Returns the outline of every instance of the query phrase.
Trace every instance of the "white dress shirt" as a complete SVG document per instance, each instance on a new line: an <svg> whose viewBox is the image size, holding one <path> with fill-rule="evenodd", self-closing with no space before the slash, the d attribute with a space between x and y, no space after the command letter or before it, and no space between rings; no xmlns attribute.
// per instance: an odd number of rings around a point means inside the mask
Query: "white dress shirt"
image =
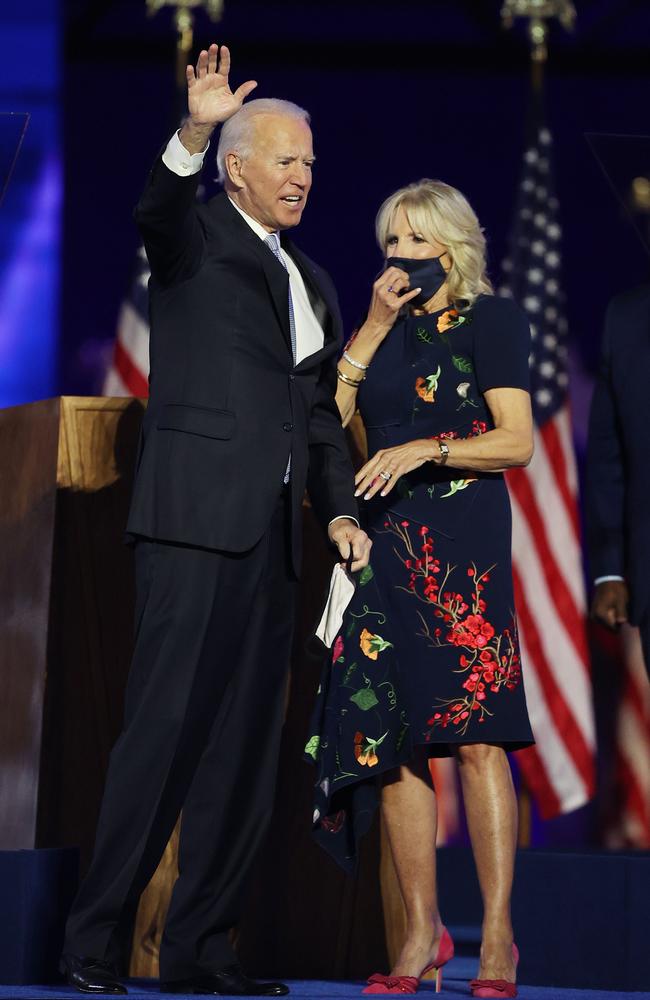
<svg viewBox="0 0 650 1000"><path fill-rule="evenodd" d="M292 259L284 250L279 248L288 269L296 333L296 364L322 348L324 343L324 334L311 306L302 276ZM172 135L162 156L163 162L168 169L180 176L190 176L197 173L202 169L203 163L209 144L200 153L190 154L179 139L179 130ZM259 238L264 240L270 235L259 222L248 215L230 198L229 201ZM350 515L340 515L329 521L330 525L336 520L344 518L352 520L358 525L357 519Z"/></svg>

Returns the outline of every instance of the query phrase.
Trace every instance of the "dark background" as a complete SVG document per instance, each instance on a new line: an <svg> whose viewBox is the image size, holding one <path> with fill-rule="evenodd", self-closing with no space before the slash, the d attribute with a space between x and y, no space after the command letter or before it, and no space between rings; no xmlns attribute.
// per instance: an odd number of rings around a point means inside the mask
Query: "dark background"
<svg viewBox="0 0 650 1000"><path fill-rule="evenodd" d="M216 40L232 47L234 86L252 77L259 81L255 95L291 98L311 111L318 162L310 201L297 237L304 249L330 270L339 289L345 320L350 329L364 306L381 259L373 238L374 215L381 201L398 186L423 176L438 177L460 188L470 198L488 234L491 276L497 281L512 215L521 159L528 90L529 49L522 23L509 33L501 28L499 0L472 2L338 0L281 3L226 0L222 23L213 26L202 12L197 13L195 50ZM148 18L143 0L75 0L66 4L63 83L65 187L63 277L58 392L95 392L101 385L102 368L113 337L120 302L127 289L138 237L130 216L150 165L181 116L174 81L175 37L170 9ZM564 235L564 277L575 370L595 370L604 308L611 294L645 279L648 264L641 245L610 191L584 137L584 132L648 132L650 4L631 0L600 0L578 4L578 21L573 35L553 24L546 78L548 120L555 140L555 166ZM576 424L582 439L586 394L577 377Z"/></svg>

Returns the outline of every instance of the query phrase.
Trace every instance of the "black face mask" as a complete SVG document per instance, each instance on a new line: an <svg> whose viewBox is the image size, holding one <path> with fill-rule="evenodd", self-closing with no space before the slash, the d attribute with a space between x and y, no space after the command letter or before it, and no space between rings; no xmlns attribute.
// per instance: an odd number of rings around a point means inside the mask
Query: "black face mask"
<svg viewBox="0 0 650 1000"><path fill-rule="evenodd" d="M425 259L406 258L393 256L385 260L384 271L389 267L394 266L406 272L409 276L411 289L421 287L421 293L410 301L408 305L421 306L431 299L444 283L447 277L447 273L441 263L441 257L445 255L446 251L438 257Z"/></svg>

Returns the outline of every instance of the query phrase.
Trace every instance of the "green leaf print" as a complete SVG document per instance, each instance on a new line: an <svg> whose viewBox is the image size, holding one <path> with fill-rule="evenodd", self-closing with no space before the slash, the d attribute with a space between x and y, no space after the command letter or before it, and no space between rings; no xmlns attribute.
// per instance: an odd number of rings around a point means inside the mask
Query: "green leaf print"
<svg viewBox="0 0 650 1000"><path fill-rule="evenodd" d="M464 373L470 373L474 370L470 359L460 355L452 355L452 361L456 369Z"/></svg>
<svg viewBox="0 0 650 1000"><path fill-rule="evenodd" d="M305 747L304 752L309 755L313 757L314 761L316 761L318 756L321 740L320 736L316 735L310 738Z"/></svg>
<svg viewBox="0 0 650 1000"><path fill-rule="evenodd" d="M471 478L469 479L462 479L454 480L449 483L450 488L447 493L443 494L441 498L444 498L452 496L458 492L467 488L472 483L477 480Z"/></svg>
<svg viewBox="0 0 650 1000"><path fill-rule="evenodd" d="M347 626L346 633L346 637L349 638L351 637L356 627L356 622L352 618Z"/></svg>
<svg viewBox="0 0 650 1000"><path fill-rule="evenodd" d="M353 662L347 669L345 674L343 678L341 686L346 687L350 679L354 673L358 666L356 662Z"/></svg>
<svg viewBox="0 0 650 1000"><path fill-rule="evenodd" d="M429 344L433 343L433 338L431 334L427 332L426 328L418 327L416 331L416 336L419 341Z"/></svg>
<svg viewBox="0 0 650 1000"><path fill-rule="evenodd" d="M362 711L367 711L379 703L374 691L370 688L363 688L350 697L350 701L354 702Z"/></svg>
<svg viewBox="0 0 650 1000"><path fill-rule="evenodd" d="M359 585L364 586L374 578L374 572L371 565L367 565L362 571L359 578Z"/></svg>

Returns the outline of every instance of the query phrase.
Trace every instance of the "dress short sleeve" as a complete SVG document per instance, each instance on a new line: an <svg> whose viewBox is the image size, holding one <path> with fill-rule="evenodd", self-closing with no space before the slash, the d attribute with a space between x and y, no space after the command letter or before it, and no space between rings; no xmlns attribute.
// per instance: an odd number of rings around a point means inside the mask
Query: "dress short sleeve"
<svg viewBox="0 0 650 1000"><path fill-rule="evenodd" d="M529 358L531 347L531 338L529 322L523 310L511 299L492 296L485 296L474 305L474 363L479 390L482 394L490 389L502 387L512 387L530 391Z"/></svg>

